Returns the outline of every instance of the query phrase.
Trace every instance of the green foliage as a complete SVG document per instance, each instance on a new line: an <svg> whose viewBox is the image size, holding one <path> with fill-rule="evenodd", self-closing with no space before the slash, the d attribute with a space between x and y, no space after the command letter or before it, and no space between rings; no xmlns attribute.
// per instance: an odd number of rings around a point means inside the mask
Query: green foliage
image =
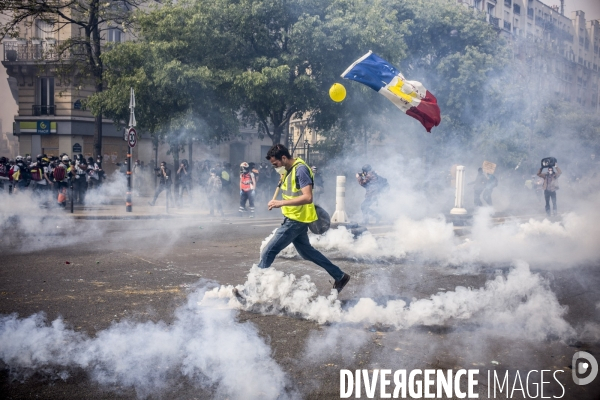
<svg viewBox="0 0 600 400"><path fill-rule="evenodd" d="M106 75L109 90L89 102L94 110L103 109L106 114L116 119L126 119L128 86L135 87L139 105L145 103L138 118L145 128L153 132L164 130L167 123L190 113L207 122L208 127L219 120L222 129L215 129L222 135L233 126L225 122L235 108L244 122L258 127L260 135L266 135L278 144L292 116L310 115L316 128L333 126L339 116L340 106L331 102L326 93L345 68L369 48L393 59L403 56L402 27L381 1L337 0L330 3L303 1L284 2L265 0L188 0L180 2L168 2L148 13L137 15L141 40L118 46L102 59L110 66Z"/></svg>

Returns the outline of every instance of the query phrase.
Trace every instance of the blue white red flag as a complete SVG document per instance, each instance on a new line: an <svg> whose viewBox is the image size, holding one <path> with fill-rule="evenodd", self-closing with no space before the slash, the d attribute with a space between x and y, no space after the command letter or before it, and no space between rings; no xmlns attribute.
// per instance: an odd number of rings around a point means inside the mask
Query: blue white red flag
<svg viewBox="0 0 600 400"><path fill-rule="evenodd" d="M352 64L340 77L356 81L370 87L381 94L393 103L406 114L420 121L429 133L434 126L438 126L441 121L440 110L435 97L419 82L406 80L402 74L388 62L370 51Z"/></svg>

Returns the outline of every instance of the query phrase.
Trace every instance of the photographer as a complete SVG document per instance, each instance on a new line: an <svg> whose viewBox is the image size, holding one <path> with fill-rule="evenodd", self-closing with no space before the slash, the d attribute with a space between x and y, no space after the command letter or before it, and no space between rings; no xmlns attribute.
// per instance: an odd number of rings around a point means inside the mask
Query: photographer
<svg viewBox="0 0 600 400"><path fill-rule="evenodd" d="M191 170L189 167L188 161L185 159L183 159L177 172L177 174L179 185L178 201L180 206L183 201L183 194L185 188L190 198L190 202L192 201L191 184Z"/></svg>
<svg viewBox="0 0 600 400"><path fill-rule="evenodd" d="M545 208L547 216L551 216L550 211L550 199L552 199L553 211L553 215L556 216L557 215L556 192L559 188L557 180L560 176L562 172L556 163L551 164L551 166L548 166L548 170L545 174L542 171L544 167L540 168L537 175L544 180L543 182L543 186L545 202Z"/></svg>
<svg viewBox="0 0 600 400"><path fill-rule="evenodd" d="M376 223L379 223L381 216L370 208L372 205L376 204L379 194L389 186L386 179L380 176L372 169L370 165L367 164L362 167L362 172L356 174L356 177L359 184L366 189L365 199L361 205L361 209L363 216L363 224L368 224L369 220L369 215L372 215L376 219Z"/></svg>
<svg viewBox="0 0 600 400"><path fill-rule="evenodd" d="M154 206L157 198L162 191L166 189L166 199L168 204L169 199L171 196L171 171L166 167L166 162L162 161L159 168L155 168L156 175L159 179L159 183L156 188L153 200L150 202L148 202L149 205Z"/></svg>

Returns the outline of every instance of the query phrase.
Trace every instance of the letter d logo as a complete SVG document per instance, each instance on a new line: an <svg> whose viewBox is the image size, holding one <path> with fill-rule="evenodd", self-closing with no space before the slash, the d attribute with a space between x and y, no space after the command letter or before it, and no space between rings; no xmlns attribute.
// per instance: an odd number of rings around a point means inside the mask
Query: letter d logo
<svg viewBox="0 0 600 400"><path fill-rule="evenodd" d="M598 364L595 358L589 353L583 351L579 351L574 354L572 360L572 377L575 384L580 385L586 385L592 382L596 377L598 373ZM577 374L584 374L591 368L589 375L585 378L579 378ZM582 362L577 366L577 359L584 359L589 362Z"/></svg>

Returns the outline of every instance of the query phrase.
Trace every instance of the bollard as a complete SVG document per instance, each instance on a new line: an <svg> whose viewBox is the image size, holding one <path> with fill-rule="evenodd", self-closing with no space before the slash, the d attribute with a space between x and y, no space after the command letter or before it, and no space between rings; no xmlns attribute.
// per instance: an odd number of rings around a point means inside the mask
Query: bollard
<svg viewBox="0 0 600 400"><path fill-rule="evenodd" d="M463 215L468 214L463 204L464 200L464 166L459 165L456 169L456 183L455 202L455 206L450 212L450 214L457 215Z"/></svg>
<svg viewBox="0 0 600 400"><path fill-rule="evenodd" d="M350 222L348 216L345 211L345 192L346 176L337 176L336 183L336 209L331 219L331 223L335 223L342 224Z"/></svg>

